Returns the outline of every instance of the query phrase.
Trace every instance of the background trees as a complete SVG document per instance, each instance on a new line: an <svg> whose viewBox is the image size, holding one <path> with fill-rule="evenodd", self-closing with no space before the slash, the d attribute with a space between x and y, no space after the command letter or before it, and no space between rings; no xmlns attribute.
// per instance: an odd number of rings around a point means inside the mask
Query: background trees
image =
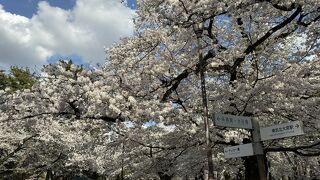
<svg viewBox="0 0 320 180"><path fill-rule="evenodd" d="M4 89L9 88L11 92L14 92L18 90L26 89L30 89L35 82L36 80L36 78L34 74L32 74L28 68L21 68L14 66L13 65L10 69L8 75L4 70L0 70L0 89L2 90L6 90Z"/></svg>

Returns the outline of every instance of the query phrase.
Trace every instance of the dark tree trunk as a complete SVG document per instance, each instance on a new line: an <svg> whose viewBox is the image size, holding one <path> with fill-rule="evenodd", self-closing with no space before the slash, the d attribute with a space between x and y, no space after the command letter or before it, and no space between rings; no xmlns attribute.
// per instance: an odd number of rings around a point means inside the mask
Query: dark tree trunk
<svg viewBox="0 0 320 180"><path fill-rule="evenodd" d="M245 180L256 180L260 177L259 174L259 170L258 166L257 157L255 156L251 156L243 158L244 159L245 173ZM266 169L266 173L267 171L267 165L265 165ZM264 158L266 159L266 157ZM264 161L266 162L266 160Z"/></svg>
<svg viewBox="0 0 320 180"><path fill-rule="evenodd" d="M83 173L85 176L94 180L96 180L100 177L98 173L97 172L89 171L83 171Z"/></svg>
<svg viewBox="0 0 320 180"><path fill-rule="evenodd" d="M256 157L254 156L248 156L250 157L246 157L244 158L245 174L245 180L257 180L255 179L259 178L259 171Z"/></svg>
<svg viewBox="0 0 320 180"><path fill-rule="evenodd" d="M266 154L262 155L259 155L243 157L244 161L245 171L245 180L256 180L260 178L259 172L259 168L258 163L257 156L262 156L264 157L265 169L266 167L265 172L268 172L268 168ZM243 144L251 143L252 141L250 139L246 138L243 139ZM265 177L267 175L266 173Z"/></svg>
<svg viewBox="0 0 320 180"><path fill-rule="evenodd" d="M53 175L51 170L47 170L47 171L46 175L45 180L53 180Z"/></svg>
<svg viewBox="0 0 320 180"><path fill-rule="evenodd" d="M167 174L162 172L158 172L158 173L160 180L171 180L172 178L173 177Z"/></svg>

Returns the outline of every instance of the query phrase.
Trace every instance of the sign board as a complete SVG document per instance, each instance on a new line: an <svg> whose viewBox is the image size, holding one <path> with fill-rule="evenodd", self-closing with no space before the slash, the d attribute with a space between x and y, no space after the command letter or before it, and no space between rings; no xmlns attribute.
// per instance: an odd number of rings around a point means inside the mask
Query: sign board
<svg viewBox="0 0 320 180"><path fill-rule="evenodd" d="M283 124L271 126L263 128L260 129L261 139L262 141L267 140L276 139L294 136L301 135L303 135L304 134L303 129L303 125L301 121L292 121L294 122L283 123Z"/></svg>
<svg viewBox="0 0 320 180"><path fill-rule="evenodd" d="M232 158L239 157L250 156L254 155L253 146L253 144L251 143L247 144L244 144L236 146L228 147L224 148L224 152L225 158Z"/></svg>
<svg viewBox="0 0 320 180"><path fill-rule="evenodd" d="M238 128L248 129L252 129L252 124L251 117L239 116L237 116L225 114L216 113L214 117L214 122L215 126L229 127Z"/></svg>

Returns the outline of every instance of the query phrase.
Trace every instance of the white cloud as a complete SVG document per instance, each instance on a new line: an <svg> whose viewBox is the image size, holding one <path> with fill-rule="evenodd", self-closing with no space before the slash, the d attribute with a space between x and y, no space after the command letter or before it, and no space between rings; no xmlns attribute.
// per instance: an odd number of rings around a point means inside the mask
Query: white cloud
<svg viewBox="0 0 320 180"><path fill-rule="evenodd" d="M7 67L11 65L30 66L46 64L47 58L56 54L65 55L69 55L76 54L81 57L86 61L90 63L103 63L105 59L104 47L109 47L121 37L132 35L133 31L133 25L132 18L134 14L133 10L121 4L119 0L77 0L73 9L69 10L65 10L57 7L53 7L43 0L38 3L38 12L30 19L23 16L12 14L5 11L0 4L0 66Z"/></svg>

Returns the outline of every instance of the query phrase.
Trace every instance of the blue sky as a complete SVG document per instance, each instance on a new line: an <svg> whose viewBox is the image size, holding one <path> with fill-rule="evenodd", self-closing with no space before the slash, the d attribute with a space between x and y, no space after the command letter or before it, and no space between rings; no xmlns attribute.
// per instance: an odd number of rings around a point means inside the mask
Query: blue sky
<svg viewBox="0 0 320 180"><path fill-rule="evenodd" d="M25 16L31 18L33 14L36 14L37 9L37 5L39 0L0 0L0 4L2 4L3 5L5 10L9 12ZM47 1L50 5L60 7L64 9L71 9L75 4L76 0L47 0Z"/></svg>
<svg viewBox="0 0 320 180"><path fill-rule="evenodd" d="M136 4L136 0L128 0L127 3L129 7L125 7L119 0L48 0L44 1L36 0L0 0L0 38L3 42L0 42L0 69L5 69L12 65L27 66L32 67L37 66L39 70L43 64L55 62L60 59L71 59L79 64L88 63L93 65L97 63L102 64L106 57L104 49L119 41L121 37L129 36L133 34L133 24L132 19L134 15Z"/></svg>
<svg viewBox="0 0 320 180"><path fill-rule="evenodd" d="M2 4L3 5L5 10L9 12L25 16L31 18L33 14L35 14L37 10L37 5L39 1L40 0L0 0L0 4ZM51 6L55 6L58 7L65 9L72 9L74 6L76 2L76 0L46 0ZM127 3L130 8L135 9L136 7L136 1L134 0L127 0Z"/></svg>

